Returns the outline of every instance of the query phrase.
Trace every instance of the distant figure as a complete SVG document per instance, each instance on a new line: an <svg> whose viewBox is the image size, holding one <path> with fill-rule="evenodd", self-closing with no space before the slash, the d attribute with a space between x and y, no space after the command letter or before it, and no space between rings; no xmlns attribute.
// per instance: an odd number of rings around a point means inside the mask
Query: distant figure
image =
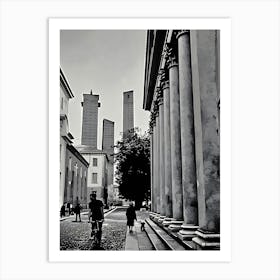
<svg viewBox="0 0 280 280"><path fill-rule="evenodd" d="M79 220L81 223L81 217L80 213L81 207L79 203L78 202L76 206L75 207L75 211L74 209L76 216L76 221L77 223L77 218L79 215Z"/></svg>
<svg viewBox="0 0 280 280"><path fill-rule="evenodd" d="M141 221L141 231L144 231L145 229L145 222L143 221Z"/></svg>
<svg viewBox="0 0 280 280"><path fill-rule="evenodd" d="M69 215L70 217L71 209L71 205L68 201L67 206Z"/></svg>
<svg viewBox="0 0 280 280"><path fill-rule="evenodd" d="M60 213L60 217L62 217L60 218L65 217L65 205L62 205L61 208Z"/></svg>
<svg viewBox="0 0 280 280"><path fill-rule="evenodd" d="M137 220L136 216L135 207L134 209L133 203L130 203L128 208L126 212L127 220L127 225L129 228L129 229L130 234L133 230L134 222L134 220Z"/></svg>

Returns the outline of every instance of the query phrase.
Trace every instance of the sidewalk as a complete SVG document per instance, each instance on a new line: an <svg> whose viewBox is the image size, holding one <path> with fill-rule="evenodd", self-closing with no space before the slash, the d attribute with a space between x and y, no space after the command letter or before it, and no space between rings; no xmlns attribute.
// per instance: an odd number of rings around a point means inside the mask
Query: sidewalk
<svg viewBox="0 0 280 280"><path fill-rule="evenodd" d="M154 248L148 238L145 230L143 231L141 231L141 224L138 222L136 222L134 226L134 230L131 234L127 229L126 235L125 250L132 250L136 251L147 250L154 250Z"/></svg>

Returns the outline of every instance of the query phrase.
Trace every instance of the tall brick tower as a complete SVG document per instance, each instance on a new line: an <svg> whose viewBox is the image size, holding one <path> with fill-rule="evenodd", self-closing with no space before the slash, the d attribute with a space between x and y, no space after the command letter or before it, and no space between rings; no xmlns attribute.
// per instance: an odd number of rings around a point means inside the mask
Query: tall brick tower
<svg viewBox="0 0 280 280"><path fill-rule="evenodd" d="M106 151L108 154L110 162L111 161L113 160L113 157L111 156L114 152L114 122L106 119L103 119L103 127L102 146L102 150Z"/></svg>
<svg viewBox="0 0 280 280"><path fill-rule="evenodd" d="M93 95L91 90L91 94L85 94L83 95L84 99L82 103L83 110L82 129L82 135L81 144L90 146L96 149L97 149L97 136L98 114L98 108L100 107L100 103L98 102L99 98L99 95Z"/></svg>
<svg viewBox="0 0 280 280"><path fill-rule="evenodd" d="M127 135L127 131L134 128L134 118L133 99L133 91L131 90L132 91L127 91L123 93L123 134L124 136Z"/></svg>
<svg viewBox="0 0 280 280"><path fill-rule="evenodd" d="M107 167L108 188L113 187L114 179L114 155L113 157L114 149L114 122L106 119L103 119L103 127L102 146L102 150L107 153L109 160Z"/></svg>

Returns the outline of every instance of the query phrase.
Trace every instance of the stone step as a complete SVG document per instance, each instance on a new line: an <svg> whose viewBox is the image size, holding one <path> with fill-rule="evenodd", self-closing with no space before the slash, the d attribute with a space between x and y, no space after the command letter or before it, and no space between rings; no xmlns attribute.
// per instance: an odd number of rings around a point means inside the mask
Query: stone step
<svg viewBox="0 0 280 280"><path fill-rule="evenodd" d="M145 230L141 231L141 226L137 223L136 222L135 229L135 230L137 234L138 242L138 246L140 251L143 250L155 250L155 248L151 242Z"/></svg>
<svg viewBox="0 0 280 280"><path fill-rule="evenodd" d="M196 246L194 242L193 241L189 241L183 240L178 236L178 232L175 232L171 230L167 227L160 225L155 221L154 221L156 224L168 234L172 237L180 244L186 249L184 250L196 250Z"/></svg>
<svg viewBox="0 0 280 280"><path fill-rule="evenodd" d="M146 222L158 237L166 246L170 250L175 250L173 251L181 250L185 250L187 249L183 246L166 232L165 230L160 227L154 222L150 219L146 219Z"/></svg>
<svg viewBox="0 0 280 280"><path fill-rule="evenodd" d="M170 249L158 236L154 231L150 225L147 221L147 219L146 218L147 226L145 227L145 231L155 250L170 250Z"/></svg>

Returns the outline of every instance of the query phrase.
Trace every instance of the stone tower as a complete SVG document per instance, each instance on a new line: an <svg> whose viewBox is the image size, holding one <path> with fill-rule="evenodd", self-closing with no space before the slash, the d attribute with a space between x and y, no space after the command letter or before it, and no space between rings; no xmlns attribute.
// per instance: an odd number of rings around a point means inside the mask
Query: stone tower
<svg viewBox="0 0 280 280"><path fill-rule="evenodd" d="M109 161L107 167L108 189L111 185L113 188L114 176L114 155L113 157L114 149L114 122L106 119L103 119L103 127L102 146L102 150L107 153L107 154Z"/></svg>
<svg viewBox="0 0 280 280"><path fill-rule="evenodd" d="M131 90L132 91L127 91L123 93L123 134L124 136L127 135L127 131L134 128L134 118L133 99L133 91Z"/></svg>
<svg viewBox="0 0 280 280"><path fill-rule="evenodd" d="M98 102L99 98L99 95L93 95L91 90L91 94L85 94L83 95L84 99L82 103L83 110L82 129L82 135L81 144L90 146L96 149L97 149L97 137L98 115L98 108L100 107L100 103Z"/></svg>
<svg viewBox="0 0 280 280"><path fill-rule="evenodd" d="M102 150L107 152L108 154L109 160L112 161L113 159L112 155L114 152L114 122L106 119L103 119L103 127L102 146Z"/></svg>

